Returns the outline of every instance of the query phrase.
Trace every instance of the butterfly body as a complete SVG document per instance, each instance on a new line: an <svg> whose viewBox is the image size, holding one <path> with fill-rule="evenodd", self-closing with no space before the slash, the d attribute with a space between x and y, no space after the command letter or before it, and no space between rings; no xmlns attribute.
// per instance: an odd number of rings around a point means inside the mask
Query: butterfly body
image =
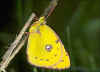
<svg viewBox="0 0 100 72"><path fill-rule="evenodd" d="M32 25L29 31L30 32L28 40L28 44L27 51L28 60L31 64L36 66L41 67L56 69L62 69L69 68L70 66L70 61L68 53L66 52L62 43L60 39L56 33L47 25L45 23L45 17L40 17L39 21L37 21L33 24L35 25Z"/></svg>

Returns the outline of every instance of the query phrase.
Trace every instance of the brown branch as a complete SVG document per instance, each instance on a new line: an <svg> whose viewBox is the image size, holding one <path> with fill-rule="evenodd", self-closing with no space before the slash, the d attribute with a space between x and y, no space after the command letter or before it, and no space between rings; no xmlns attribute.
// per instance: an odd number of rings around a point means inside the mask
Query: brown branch
<svg viewBox="0 0 100 72"><path fill-rule="evenodd" d="M50 16L52 12L53 12L57 5L59 0L51 0L51 1L48 6L49 7L45 8L44 13L41 15L44 16L46 17L47 20L48 16Z"/></svg>
<svg viewBox="0 0 100 72"><path fill-rule="evenodd" d="M25 33L25 32L30 25L32 20L33 20L33 18L35 17L35 14L33 12L32 15L29 17L28 21L25 23L24 27L22 29L19 34L11 45L6 52L3 57L1 63L0 63L0 71L2 71L5 72L5 69L8 65L10 62L14 57L18 53L16 51L19 51L20 49L19 49L19 46L22 47L23 46L23 43L25 43L25 42L23 42L23 41L26 41L26 38L21 42L21 44L19 44L19 43ZM19 44L19 46L17 48L16 47ZM17 49L15 50L15 48ZM23 42L23 43L22 43ZM21 45L21 46L20 45ZM18 50L17 50L18 49Z"/></svg>
<svg viewBox="0 0 100 72"><path fill-rule="evenodd" d="M25 43L28 37L27 35L20 43L17 48L16 48L12 54L9 58L7 62L5 62L4 66L6 66L2 68L6 68L10 62L21 49Z"/></svg>
<svg viewBox="0 0 100 72"><path fill-rule="evenodd" d="M33 19L35 16L35 14L33 12L29 19L26 23L22 29L19 34L14 41L10 46L8 51L7 51L3 57L3 59L4 61L6 57L6 60L8 56L9 57L13 51L15 49L13 48L17 48L16 47L19 43L22 37L27 29L30 25L30 23Z"/></svg>

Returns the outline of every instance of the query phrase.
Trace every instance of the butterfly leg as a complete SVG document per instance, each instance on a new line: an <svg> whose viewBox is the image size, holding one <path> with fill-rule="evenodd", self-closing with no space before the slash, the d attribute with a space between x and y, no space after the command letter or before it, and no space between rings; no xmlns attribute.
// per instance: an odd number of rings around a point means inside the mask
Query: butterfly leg
<svg viewBox="0 0 100 72"><path fill-rule="evenodd" d="M29 32L25 32L26 35L29 35L31 33Z"/></svg>

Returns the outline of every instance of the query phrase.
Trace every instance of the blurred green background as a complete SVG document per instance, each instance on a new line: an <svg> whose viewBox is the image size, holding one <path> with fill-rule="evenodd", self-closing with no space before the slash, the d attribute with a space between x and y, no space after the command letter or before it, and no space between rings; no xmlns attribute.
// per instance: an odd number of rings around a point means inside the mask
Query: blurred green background
<svg viewBox="0 0 100 72"><path fill-rule="evenodd" d="M69 52L71 61L71 67L70 69L58 71L59 70L54 70L39 68L35 67L31 65L27 62L26 52L27 42L25 45L21 50L11 62L8 67L7 70L9 72L100 72L100 0L59 0L58 6L56 8L53 13L47 20L48 25L50 25L57 33L60 37L65 46L66 50ZM3 7L0 3L0 10L1 8L0 15L0 56L0 62L2 56L5 52L14 39L18 34L21 29L24 25L24 23L25 23L32 12L35 12L38 17L42 14L44 10L48 5L51 0L9 0L8 2L2 1L1 3L5 5Z"/></svg>

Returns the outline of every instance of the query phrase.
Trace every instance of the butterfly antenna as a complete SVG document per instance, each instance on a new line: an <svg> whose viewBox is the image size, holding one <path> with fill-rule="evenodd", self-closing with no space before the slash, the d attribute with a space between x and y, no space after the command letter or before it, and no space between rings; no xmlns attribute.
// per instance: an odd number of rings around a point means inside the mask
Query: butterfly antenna
<svg viewBox="0 0 100 72"><path fill-rule="evenodd" d="M41 16L45 16L45 19L47 19L51 14L54 10L58 3L58 0L51 0L51 1L48 6L44 11L43 15Z"/></svg>

